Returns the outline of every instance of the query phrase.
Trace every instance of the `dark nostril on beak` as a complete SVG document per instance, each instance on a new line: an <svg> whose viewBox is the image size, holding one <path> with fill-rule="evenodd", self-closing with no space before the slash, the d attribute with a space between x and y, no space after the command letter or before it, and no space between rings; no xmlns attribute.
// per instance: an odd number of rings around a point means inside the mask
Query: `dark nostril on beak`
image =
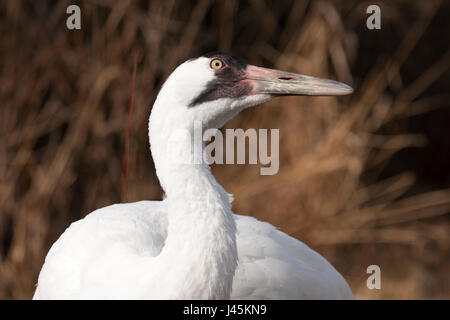
<svg viewBox="0 0 450 320"><path fill-rule="evenodd" d="M293 78L291 77L280 77L277 79L282 80L288 80L286 81L290 80L293 80Z"/></svg>

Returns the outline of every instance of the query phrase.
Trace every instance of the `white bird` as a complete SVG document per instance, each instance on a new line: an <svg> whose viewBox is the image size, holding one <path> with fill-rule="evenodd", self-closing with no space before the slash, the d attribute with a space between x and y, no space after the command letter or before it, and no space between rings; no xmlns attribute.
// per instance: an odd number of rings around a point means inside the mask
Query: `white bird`
<svg viewBox="0 0 450 320"><path fill-rule="evenodd" d="M232 214L231 206L232 197L218 184L205 161L199 164L173 160L183 154L193 155L192 140L172 134L181 129L192 134L194 123L200 121L203 129L219 128L245 108L258 105L278 95L342 95L352 93L352 88L339 82L253 66L238 57L220 52L215 52L185 62L176 68L162 87L154 104L149 120L149 138L157 175L166 195L164 201L145 201L113 205L96 210L80 220L71 224L49 250L40 274L33 299L352 299L353 295L346 281L327 260L303 243L278 230L273 226L252 217Z"/></svg>

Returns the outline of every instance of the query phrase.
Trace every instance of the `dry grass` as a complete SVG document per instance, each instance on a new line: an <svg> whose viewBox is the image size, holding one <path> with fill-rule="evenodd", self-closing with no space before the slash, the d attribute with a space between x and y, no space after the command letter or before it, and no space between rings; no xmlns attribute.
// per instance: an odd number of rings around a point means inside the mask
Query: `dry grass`
<svg viewBox="0 0 450 320"><path fill-rule="evenodd" d="M448 273L450 189L411 192L417 185L414 173L403 169L388 178L383 175L393 156L402 149L427 145L424 136L408 132L408 117L420 115L435 108L449 106L448 90L428 94L429 87L440 83L450 65L450 52L447 47L438 59L421 61L420 73L405 82L406 67L425 34L437 31L430 26L439 10L450 10L441 1L419 2L398 1L378 2L382 9L384 28L395 28L396 40L388 38L390 51L362 52L360 45L370 32L364 30L367 3L358 1L200 1L193 3L168 0L147 2L98 0L78 2L82 10L82 31L68 31L65 27L65 9L72 1L60 1L55 5L40 1L5 1L0 4L1 52L0 99L0 298L30 298L43 260L50 246L68 225L96 208L120 201L122 195L128 201L161 198L161 191L155 175L147 140L147 119L158 88L177 64L186 59L214 49L232 51L245 57L252 63L313 75L335 78L356 87L354 96L339 98L282 98L245 112L229 123L228 127L280 128L280 172L273 176L259 176L259 166L214 166L215 175L228 191L235 194L234 210L270 222L320 251L344 274L358 298L450 298ZM365 288L366 266L377 263L382 269L382 290L375 292ZM139 52L134 82L133 71L135 52ZM366 66L371 65L362 75L357 67ZM124 187L124 161L128 170ZM128 147L126 141L127 131L130 138Z"/></svg>

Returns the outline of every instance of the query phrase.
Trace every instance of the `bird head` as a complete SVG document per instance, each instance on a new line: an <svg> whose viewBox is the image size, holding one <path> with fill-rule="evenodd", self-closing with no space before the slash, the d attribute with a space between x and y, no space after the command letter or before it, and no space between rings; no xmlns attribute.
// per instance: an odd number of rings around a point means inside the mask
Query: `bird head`
<svg viewBox="0 0 450 320"><path fill-rule="evenodd" d="M174 121L186 122L201 121L205 128L219 128L243 109L260 104L276 96L299 95L327 96L352 94L353 88L340 82L287 72L278 70L259 67L248 64L241 58L224 52L213 52L194 59L190 59L182 64L169 76L157 99L164 99L166 112L175 115Z"/></svg>

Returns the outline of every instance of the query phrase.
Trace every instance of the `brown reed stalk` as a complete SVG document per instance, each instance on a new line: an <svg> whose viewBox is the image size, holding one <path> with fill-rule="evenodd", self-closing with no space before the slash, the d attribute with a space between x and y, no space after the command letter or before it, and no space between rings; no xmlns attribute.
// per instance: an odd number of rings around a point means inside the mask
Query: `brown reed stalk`
<svg viewBox="0 0 450 320"><path fill-rule="evenodd" d="M124 161L123 168L122 188L121 197L121 202L126 202L127 192L128 178L129 160L131 128L132 120L132 114L134 101L135 81L137 69L137 66L139 55L138 51L134 51L133 70L131 81L130 94L128 109L128 112L125 141L125 146L124 150L123 163Z"/></svg>

